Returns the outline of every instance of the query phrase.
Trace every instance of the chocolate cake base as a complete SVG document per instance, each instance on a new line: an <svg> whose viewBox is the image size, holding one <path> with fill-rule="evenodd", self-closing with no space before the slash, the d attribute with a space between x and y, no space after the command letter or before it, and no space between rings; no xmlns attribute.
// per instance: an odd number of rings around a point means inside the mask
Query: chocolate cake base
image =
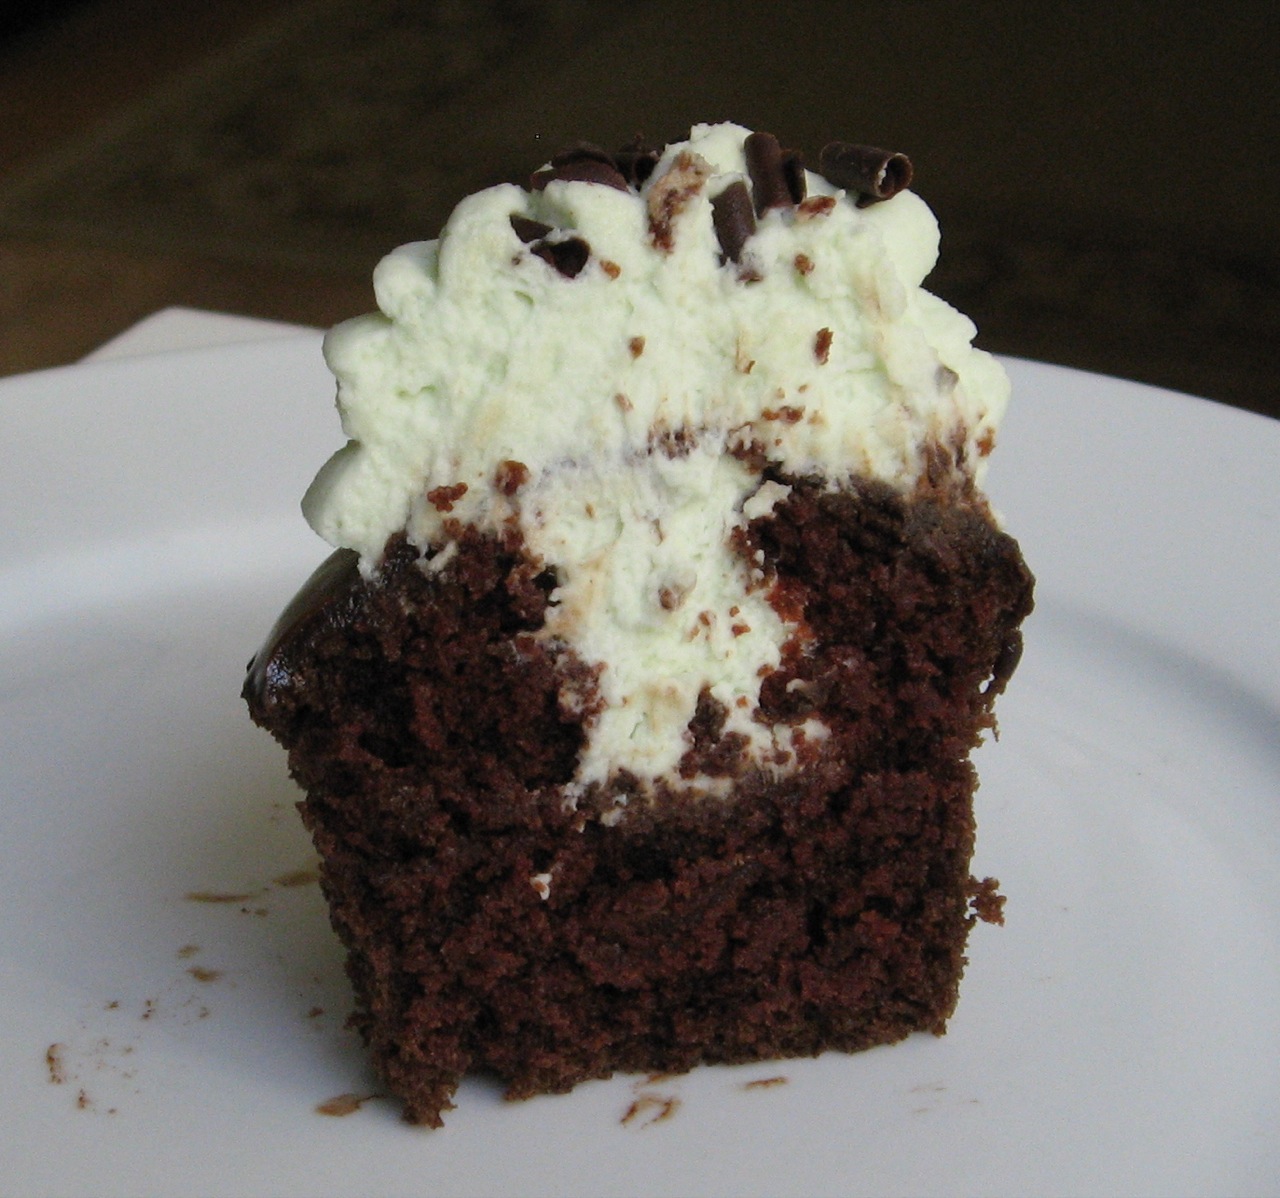
<svg viewBox="0 0 1280 1198"><path fill-rule="evenodd" d="M556 580L516 544L454 528L458 548L441 568L393 542L375 581L361 579L352 554L336 553L287 612L252 665L245 692L253 717L288 747L291 770L307 794L300 808L323 860L322 881L357 998L355 1021L409 1120L436 1126L468 1071L496 1073L513 1099L560 1091L619 1070L676 1072L704 1062L736 1062L865 1049L921 1031L941 1033L956 1003L967 935L976 917L1000 918L995 884L971 879L975 775L968 759L1017 660L1033 585L1014 541L996 529L980 501L938 493L905 498L880 485L835 492L786 478L790 496L749 528L740 550L763 564L776 605L805 631L763 685L759 717L774 724L819 719L830 734L806 742L799 766L781 774L747 761L709 698L692 721L683 774L718 779L711 793L623 778L565 801L592 707L592 671L536 636Z"/></svg>

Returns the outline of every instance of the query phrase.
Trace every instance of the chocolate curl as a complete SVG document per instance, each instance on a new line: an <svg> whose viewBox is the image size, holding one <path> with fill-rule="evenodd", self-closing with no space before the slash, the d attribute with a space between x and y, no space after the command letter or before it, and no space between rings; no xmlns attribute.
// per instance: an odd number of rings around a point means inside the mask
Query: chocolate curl
<svg viewBox="0 0 1280 1198"><path fill-rule="evenodd" d="M659 154L657 150L647 145L638 133L631 144L620 149L613 155L613 163L631 186L638 188L650 177L659 159Z"/></svg>
<svg viewBox="0 0 1280 1198"><path fill-rule="evenodd" d="M728 259L737 263L746 242L755 231L756 223L751 197L746 185L741 179L731 184L711 199L713 226L722 250Z"/></svg>
<svg viewBox="0 0 1280 1198"><path fill-rule="evenodd" d="M548 240L548 235L554 232L553 226L513 212L509 218L512 229L523 243L530 246L531 253L545 261L567 278L574 278L584 267L590 256L590 245L581 237L572 237L558 241Z"/></svg>
<svg viewBox="0 0 1280 1198"><path fill-rule="evenodd" d="M547 240L539 241L531 247L531 252L551 265L563 276L571 279L576 277L586 264L590 256L590 246L583 238L572 237L566 240L553 242Z"/></svg>
<svg viewBox="0 0 1280 1198"><path fill-rule="evenodd" d="M793 204L799 205L806 199L807 191L807 181L802 155L796 151L785 151L782 160L783 171L792 200Z"/></svg>
<svg viewBox="0 0 1280 1198"><path fill-rule="evenodd" d="M891 198L909 186L913 172L911 163L907 156L874 147L843 142L832 142L822 149L819 159L819 172L833 185L858 195L858 206L862 207Z"/></svg>
<svg viewBox="0 0 1280 1198"><path fill-rule="evenodd" d="M580 144L558 152L553 156L549 167L536 172L531 179L531 189L541 191L553 180L580 181L605 185L627 192L629 188L627 180L618 168L612 155L589 143Z"/></svg>
<svg viewBox="0 0 1280 1198"><path fill-rule="evenodd" d="M753 187L756 215L762 215L771 208L786 207L799 203L805 198L805 181L802 160L796 152L782 150L776 136L758 131L749 135L744 144L747 169Z"/></svg>
<svg viewBox="0 0 1280 1198"><path fill-rule="evenodd" d="M519 214L511 214L510 220L511 225L519 240L525 244L529 244L544 237L553 231L553 226L544 223Z"/></svg>

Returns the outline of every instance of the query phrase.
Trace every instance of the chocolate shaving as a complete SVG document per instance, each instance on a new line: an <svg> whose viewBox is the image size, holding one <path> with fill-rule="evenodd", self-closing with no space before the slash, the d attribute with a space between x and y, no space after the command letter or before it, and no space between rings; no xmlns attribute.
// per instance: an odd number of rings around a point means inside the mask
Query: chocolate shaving
<svg viewBox="0 0 1280 1198"><path fill-rule="evenodd" d="M618 170L611 164L592 159L584 158L565 163L553 169L539 172L533 176L534 190L542 190L551 180L576 181L606 185L622 191L629 190L626 180Z"/></svg>
<svg viewBox="0 0 1280 1198"><path fill-rule="evenodd" d="M745 243L755 231L756 223L751 197L745 182L737 180L711 199L713 226L722 250L728 260L738 263Z"/></svg>
<svg viewBox="0 0 1280 1198"><path fill-rule="evenodd" d="M891 198L910 185L913 172L908 156L874 147L843 142L832 142L822 149L819 159L819 172L833 185L858 195L858 206L862 207Z"/></svg>
<svg viewBox="0 0 1280 1198"><path fill-rule="evenodd" d="M512 213L509 219L512 227L518 238L525 244L529 244L544 237L553 231L553 226L544 223L522 215Z"/></svg>
<svg viewBox="0 0 1280 1198"><path fill-rule="evenodd" d="M588 243L579 236L560 241L545 240L535 243L531 248L531 252L551 265L563 276L571 279L576 277L587 263L591 251Z"/></svg>
<svg viewBox="0 0 1280 1198"><path fill-rule="evenodd" d="M807 182L802 155L796 151L785 151L782 160L782 166L788 189L793 204L799 205L806 199L807 191Z"/></svg>
<svg viewBox="0 0 1280 1198"><path fill-rule="evenodd" d="M771 208L792 206L801 202L805 197L805 181L802 160L795 151L783 151L776 137L770 133L758 132L748 136L744 144L746 163L754 194L756 215L762 215Z"/></svg>
<svg viewBox="0 0 1280 1198"><path fill-rule="evenodd" d="M631 186L638 188L649 178L659 159L658 151L647 145L642 137L637 134L631 144L618 150L613 156L613 163Z"/></svg>
<svg viewBox="0 0 1280 1198"><path fill-rule="evenodd" d="M624 191L629 191L628 182L616 164L614 157L598 147L587 143L580 143L556 153L551 160L550 166L535 173L531 179L531 189L542 190L553 180L578 181L606 185Z"/></svg>

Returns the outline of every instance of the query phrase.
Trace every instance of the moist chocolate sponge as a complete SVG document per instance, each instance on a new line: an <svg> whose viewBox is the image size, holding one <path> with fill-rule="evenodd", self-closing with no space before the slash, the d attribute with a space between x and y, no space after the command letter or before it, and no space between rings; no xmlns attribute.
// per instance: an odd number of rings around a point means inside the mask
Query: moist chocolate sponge
<svg viewBox="0 0 1280 1198"><path fill-rule="evenodd" d="M762 687L758 718L770 723L821 722L828 734L803 741L799 765L780 772L750 761L708 694L691 723L680 777L644 785L625 775L581 794L569 788L597 698L592 666L537 635L556 584L553 570L529 559L518 540L452 528L458 549L436 562L393 540L374 580L363 579L350 552L335 553L290 607L251 666L244 692L254 719L280 740L306 797L299 806L323 860L322 881L356 994L356 1023L409 1120L436 1126L468 1071L497 1074L512 1099L565 1090L590 1077L861 1049L923 1030L941 1034L956 1002L967 934L976 917L1000 918L995 884L970 878L975 777L968 755L993 722L992 705L1016 664L1033 585L1017 547L971 494L899 494L877 483L833 492L812 481L772 476L792 488L770 515L751 522L737 549L764 568L772 601L799 631ZM704 794L686 784L698 776L716 781Z"/></svg>

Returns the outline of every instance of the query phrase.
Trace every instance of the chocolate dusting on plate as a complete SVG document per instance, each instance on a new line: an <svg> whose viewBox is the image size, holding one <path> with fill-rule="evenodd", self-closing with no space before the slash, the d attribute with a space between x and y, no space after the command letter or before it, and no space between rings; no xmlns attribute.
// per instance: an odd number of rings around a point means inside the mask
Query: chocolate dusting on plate
<svg viewBox="0 0 1280 1198"><path fill-rule="evenodd" d="M773 1077L759 1078L741 1084L744 1090L752 1090L772 1088L790 1083L789 1078L783 1075L771 1076Z"/></svg>
<svg viewBox="0 0 1280 1198"><path fill-rule="evenodd" d="M50 1082L59 1085L64 1084L66 1080L66 1074L63 1056L65 1045L56 1042L49 1045L45 1054L45 1059Z"/></svg>
<svg viewBox="0 0 1280 1198"><path fill-rule="evenodd" d="M317 1104L315 1108L316 1113L331 1117L343 1117L354 1113L361 1109L365 1103L376 1097L376 1094L359 1095L352 1093L343 1093Z"/></svg>
<svg viewBox="0 0 1280 1198"><path fill-rule="evenodd" d="M652 1112L652 1117L646 1119L638 1125L641 1129L670 1119L681 1106L681 1099L675 1096L641 1093L630 1105L619 1121L624 1126L629 1125L644 1113Z"/></svg>

